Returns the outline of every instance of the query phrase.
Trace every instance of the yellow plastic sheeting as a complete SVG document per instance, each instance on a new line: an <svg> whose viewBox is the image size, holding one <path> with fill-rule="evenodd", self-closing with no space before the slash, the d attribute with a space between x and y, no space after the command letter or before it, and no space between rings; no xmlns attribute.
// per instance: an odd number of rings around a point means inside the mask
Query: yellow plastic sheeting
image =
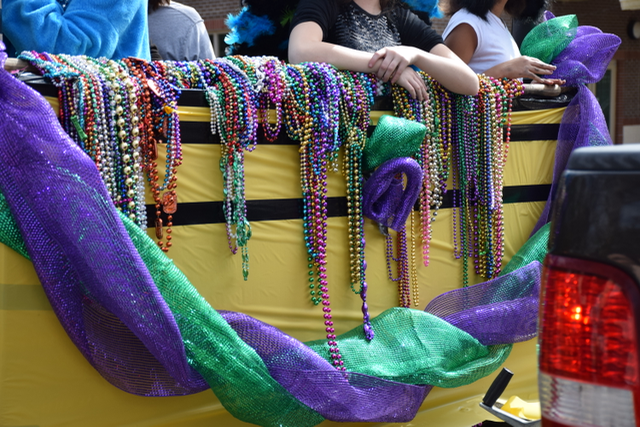
<svg viewBox="0 0 640 427"><path fill-rule="evenodd" d="M30 263L5 246L0 246L0 426L82 427L145 426L245 426L223 409L210 390L191 396L164 398L147 398L130 395L111 386L87 363L66 335L54 315ZM249 242L250 268L249 281L243 281L240 256L231 254L228 248L224 224L205 224L173 227L174 246L168 254L214 308L244 312L279 328L302 341L321 338L324 334L321 308L310 305L307 284L306 255L302 239L302 220L252 221L253 237ZM298 147L263 144L246 156L246 193L249 200L300 198ZM421 426L468 427L491 416L476 406L492 381L492 375L470 385L454 389L433 389L414 421L405 425ZM329 222L328 257L329 286L336 330L339 334L361 323L360 298L348 289L347 218L331 218ZM453 258L451 209L444 209L434 224L430 267L418 267L421 310L435 296L461 286L461 262ZM184 146L184 162L178 173L179 202L218 201L222 198L221 174L218 168L219 145L192 144ZM511 143L505 176L506 186L550 184L555 140ZM367 221L365 231L369 306L372 316L398 303L397 286L387 279L384 239L372 223ZM505 263L527 239L543 208L544 202L505 204L506 241ZM535 340L516 345L504 365L516 374L507 392L529 400L536 392ZM514 115L514 121L559 123L563 109ZM344 184L340 174L330 174L329 196L344 196ZM322 426L366 426L361 423L341 424L325 421ZM421 250L417 247L416 258L420 258Z"/></svg>

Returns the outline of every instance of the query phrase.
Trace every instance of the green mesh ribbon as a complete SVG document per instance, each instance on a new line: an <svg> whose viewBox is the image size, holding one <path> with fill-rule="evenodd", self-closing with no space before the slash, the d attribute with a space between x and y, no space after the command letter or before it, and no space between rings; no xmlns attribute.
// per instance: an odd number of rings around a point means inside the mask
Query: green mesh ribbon
<svg viewBox="0 0 640 427"><path fill-rule="evenodd" d="M362 162L362 167L364 172L371 171L386 161L393 158L404 157L411 157L419 150L426 135L427 130L426 126L418 122L390 115L382 115L379 120L373 133L367 141L363 151Z"/></svg>
<svg viewBox="0 0 640 427"><path fill-rule="evenodd" d="M551 63L559 53L563 51L576 36L577 32L578 22L576 15L566 15L547 20L534 27L525 37L520 48L521 54L537 58L546 63Z"/></svg>
<svg viewBox="0 0 640 427"><path fill-rule="evenodd" d="M299 425L312 426L322 422L324 418L297 400L270 375L262 359L251 347L244 342L215 309L200 295L187 278L150 238L137 226L123 214L119 214L124 224L160 292L174 315L182 336L190 363L205 379L226 409L238 419L262 425L274 425L274 420L286 421L281 425Z"/></svg>
<svg viewBox="0 0 640 427"><path fill-rule="evenodd" d="M237 334L197 291L186 277L143 231L121 213L121 218L135 245L175 317L181 332L190 363L205 379L227 410L239 419L261 425L272 425L276 419L284 425L295 426L312 426L324 421L321 416L297 400L270 375L260 356L239 338ZM387 310L372 320L377 339L370 341L364 339L362 327L357 327L339 336L341 352L349 362L350 371L411 384L428 384L443 387L455 387L468 384L495 371L509 355L513 345L483 346L472 336L437 317L421 311L397 307ZM546 253L549 230L548 223L527 242L505 267L502 274L516 270L536 260L542 262ZM26 256L23 243L4 198L0 196L0 241L19 251ZM320 355L326 355L326 341L320 340L305 343Z"/></svg>
<svg viewBox="0 0 640 427"><path fill-rule="evenodd" d="M356 328L337 337L341 354L349 363L349 370L395 381L413 384L428 384L446 388L456 387L468 384L469 378L481 378L495 371L509 355L512 345L484 346L470 335L441 319L426 312L398 307L387 310L370 321L376 333L375 339L370 341L365 339L362 328ZM320 355L326 354L326 343L321 340L306 343Z"/></svg>
<svg viewBox="0 0 640 427"><path fill-rule="evenodd" d="M440 318L424 312L396 307L385 311L370 322L376 331L376 339L369 341L364 338L362 328L356 328L339 336L337 340L340 344L340 351L349 362L350 370L396 381L414 384L429 384L444 388L450 388L469 384L469 378L481 378L495 371L511 353L512 345L483 346L475 338ZM501 272L502 276L526 266L535 261L542 263L546 255L550 226L549 222L532 236L513 257ZM326 343L321 340L306 343L320 355L326 354Z"/></svg>
<svg viewBox="0 0 640 427"><path fill-rule="evenodd" d="M0 242L8 246L26 258L30 259L21 234L15 221L12 215L8 204L3 194L0 192Z"/></svg>
<svg viewBox="0 0 640 427"><path fill-rule="evenodd" d="M534 261L538 261L542 263L547 253L547 248L551 224L550 221L543 226L532 236L528 240L512 258L502 270L501 272L501 276L512 272Z"/></svg>

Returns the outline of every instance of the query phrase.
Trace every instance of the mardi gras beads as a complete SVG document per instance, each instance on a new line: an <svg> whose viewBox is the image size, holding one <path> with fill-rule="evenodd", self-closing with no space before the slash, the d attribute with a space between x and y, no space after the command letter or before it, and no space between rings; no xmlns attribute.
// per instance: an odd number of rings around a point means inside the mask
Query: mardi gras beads
<svg viewBox="0 0 640 427"><path fill-rule="evenodd" d="M249 272L249 257L247 245L252 233L250 224L246 217L246 203L244 189L244 150L250 151L255 147L257 127L257 111L253 91L246 75L234 62L219 60L213 61L207 60L202 62L203 69L207 70L212 79L206 93L212 109L212 117L211 126L212 132L219 134L221 142L221 153L220 168L225 188L223 208L225 216L228 244L232 253L236 253L237 247L241 248L243 278L247 281Z"/></svg>
<svg viewBox="0 0 640 427"><path fill-rule="evenodd" d="M309 256L309 286L313 304L323 304L326 335L330 359L337 370L346 370L336 339L328 285L326 249L327 241L327 171L332 153L339 145L337 138L338 121L331 122L333 115L338 113L337 96L332 99L318 89L330 90L326 83L334 83L336 70L328 66L319 64L311 67L288 65L286 76L292 90L290 96L285 101L285 122L287 131L300 142L301 183L303 194L303 218L305 242ZM317 276L317 285L310 279ZM335 132L330 131L334 125Z"/></svg>
<svg viewBox="0 0 640 427"><path fill-rule="evenodd" d="M350 267L350 287L353 292L360 295L362 301L363 327L366 339L371 340L375 336L371 325L367 302L367 292L365 250L364 217L362 210L363 181L362 172L362 155L366 140L366 134L370 119L370 109L375 91L375 81L371 76L347 72L340 73L342 85L340 134L344 142L344 162L343 171L347 184L348 227Z"/></svg>
<svg viewBox="0 0 640 427"><path fill-rule="evenodd" d="M142 103L137 102L130 107L135 111L143 110L143 120L135 122L142 125L133 130L137 149L140 147L140 128L143 133L145 142L143 148L144 163L148 182L154 199L156 212L155 228L158 247L167 252L173 244L172 239L173 214L177 211L177 169L182 163L182 151L180 137L179 119L177 113L177 99L179 94L157 70L151 63L133 58L128 58L122 61L134 76L131 85L137 84L142 93L141 97ZM157 146L158 142L164 142L166 147L165 173L162 184L158 184L159 176L157 161ZM166 231L164 227L163 214L166 215ZM134 102L133 97L129 99Z"/></svg>

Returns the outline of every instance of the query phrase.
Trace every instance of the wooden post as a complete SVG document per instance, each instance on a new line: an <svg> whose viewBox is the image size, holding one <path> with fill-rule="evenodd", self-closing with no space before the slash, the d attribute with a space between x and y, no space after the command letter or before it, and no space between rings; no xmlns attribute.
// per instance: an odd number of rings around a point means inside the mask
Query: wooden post
<svg viewBox="0 0 640 427"><path fill-rule="evenodd" d="M29 62L15 58L7 58L7 59L4 65L4 69L8 71L22 70L26 70L34 72L36 70Z"/></svg>

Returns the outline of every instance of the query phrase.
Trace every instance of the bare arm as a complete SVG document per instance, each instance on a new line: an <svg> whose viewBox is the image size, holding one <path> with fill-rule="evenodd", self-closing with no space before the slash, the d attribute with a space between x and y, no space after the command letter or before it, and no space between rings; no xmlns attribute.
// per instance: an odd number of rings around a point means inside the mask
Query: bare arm
<svg viewBox="0 0 640 427"><path fill-rule="evenodd" d="M537 82L548 85L563 85L566 81L562 79L548 79L539 76L552 74L556 67L539 60L539 59L527 56L521 56L499 64L485 71L486 75L498 78L506 77L507 78L529 78Z"/></svg>
<svg viewBox="0 0 640 427"><path fill-rule="evenodd" d="M369 64L376 68L374 64L379 63L378 70L378 77L384 78L391 78L394 83L403 70L409 65L415 65L433 78L450 91L465 95L476 95L479 89L478 77L469 67L444 44L436 44L429 53L410 46L399 46L380 49L374 54Z"/></svg>
<svg viewBox="0 0 640 427"><path fill-rule="evenodd" d="M289 41L288 54L290 63L313 62L323 62L331 64L340 69L371 73L374 70L368 65L372 54L329 43L322 41L323 36L321 27L317 23L309 21L298 24L292 30Z"/></svg>
<svg viewBox="0 0 640 427"><path fill-rule="evenodd" d="M336 45L322 41L322 30L316 22L305 22L299 24L292 30L289 43L289 59L291 63L309 62L325 62L333 65L340 69L371 73L376 73L381 80L397 83L406 88L412 96L422 99L426 96L426 88L423 81L421 86L413 75L414 70L404 70L410 65L415 65L430 75L448 89L463 94L476 94L478 90L478 79L471 69L442 44L436 46L428 53L414 47L402 46L382 49L374 54L360 51Z"/></svg>
<svg viewBox="0 0 640 427"><path fill-rule="evenodd" d="M474 29L469 24L463 23L454 28L449 34L445 40L445 43L450 50L454 53L463 61L467 64L470 62L477 47L478 42L477 39L477 35Z"/></svg>
<svg viewBox="0 0 640 427"><path fill-rule="evenodd" d="M550 85L558 84L560 85L566 82L561 79L546 79L539 76L552 74L556 67L545 63L535 58L525 56L521 56L496 65L485 71L485 75L497 78L530 78L540 83ZM472 27L466 23L462 23L453 29L446 38L445 43L449 48L467 64L470 62L477 48L477 35Z"/></svg>

